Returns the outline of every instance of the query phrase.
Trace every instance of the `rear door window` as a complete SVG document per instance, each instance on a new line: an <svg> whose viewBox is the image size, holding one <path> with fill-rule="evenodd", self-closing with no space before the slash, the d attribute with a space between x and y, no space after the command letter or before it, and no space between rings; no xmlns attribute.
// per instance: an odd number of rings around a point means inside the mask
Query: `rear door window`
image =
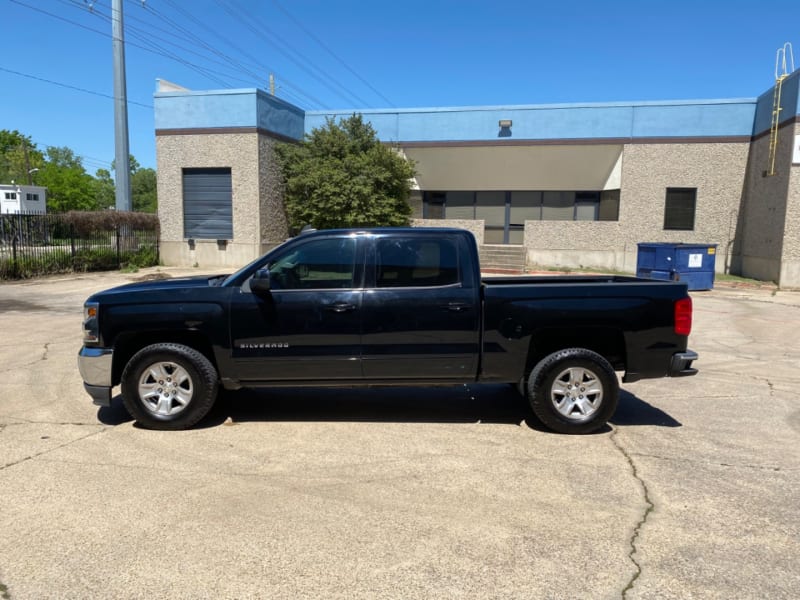
<svg viewBox="0 0 800 600"><path fill-rule="evenodd" d="M459 283L458 254L455 241L448 239L431 239L392 237L390 238L378 238L376 246L376 287L381 288L414 287L432 287L453 285Z"/></svg>

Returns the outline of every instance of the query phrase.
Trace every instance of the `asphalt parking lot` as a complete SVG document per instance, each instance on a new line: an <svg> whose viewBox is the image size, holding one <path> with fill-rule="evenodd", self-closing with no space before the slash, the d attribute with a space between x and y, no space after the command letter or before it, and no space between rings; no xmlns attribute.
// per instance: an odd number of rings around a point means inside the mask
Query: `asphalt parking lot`
<svg viewBox="0 0 800 600"><path fill-rule="evenodd" d="M796 598L800 589L800 399L800 292L723 288L695 294L695 326L690 346L700 354L700 374L693 378L628 383L611 427L592 436L572 437L545 432L535 421L525 402L506 386L479 386L420 391L414 389L243 392L225 395L200 427L184 432L153 432L136 427L116 399L111 409L97 409L83 390L77 366L82 301L92 292L148 275L149 270L134 274L104 272L0 285L0 598L772 598Z"/></svg>

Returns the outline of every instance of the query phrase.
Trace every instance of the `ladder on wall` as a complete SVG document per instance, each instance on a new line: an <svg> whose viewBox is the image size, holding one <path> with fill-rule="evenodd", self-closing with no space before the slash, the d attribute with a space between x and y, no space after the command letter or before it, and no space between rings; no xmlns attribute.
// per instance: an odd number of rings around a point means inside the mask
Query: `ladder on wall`
<svg viewBox="0 0 800 600"><path fill-rule="evenodd" d="M776 175L775 166L778 142L778 131L780 123L782 83L794 70L794 60L791 42L786 42L783 47L778 49L776 53L775 72L775 82L771 119L769 148L768 169L765 173L766 176L772 176Z"/></svg>

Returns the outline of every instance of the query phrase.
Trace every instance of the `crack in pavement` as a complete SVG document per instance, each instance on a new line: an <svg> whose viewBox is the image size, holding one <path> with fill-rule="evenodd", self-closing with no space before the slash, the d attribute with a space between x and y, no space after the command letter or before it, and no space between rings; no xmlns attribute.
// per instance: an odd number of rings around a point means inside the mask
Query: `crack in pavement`
<svg viewBox="0 0 800 600"><path fill-rule="evenodd" d="M34 424L41 425L68 426L98 426L98 422L63 422L41 421L36 421L10 415L0 415L0 418L5 418L14 419L16 422L12 422L0 424L0 428L4 428L10 426L30 425Z"/></svg>
<svg viewBox="0 0 800 600"><path fill-rule="evenodd" d="M775 386L773 382L769 378L761 376L755 375L750 375L750 377L756 381L766 383L769 389L770 398L774 397L775 393Z"/></svg>
<svg viewBox="0 0 800 600"><path fill-rule="evenodd" d="M51 345L68 344L73 344L73 339L65 339L63 340L59 340L47 342L43 344L43 348L42 355L38 358L20 365L15 365L11 367L0 370L0 374L2 374L19 371L19 369L26 369L48 359L50 348Z"/></svg>
<svg viewBox="0 0 800 600"><path fill-rule="evenodd" d="M43 451L0 466L0 471L47 454L70 445L103 433L109 428L104 427L98 431L97 431L59 445Z"/></svg>
<svg viewBox="0 0 800 600"><path fill-rule="evenodd" d="M5 369L0 371L0 374L8 373L13 371L17 371L21 368L26 368L31 367L35 365L40 362L48 360L49 346L52 344L66 343L67 342L57 341L55 342L50 342L44 343L42 355L38 358L34 360L21 365L14 365L13 367Z"/></svg>
<svg viewBox="0 0 800 600"><path fill-rule="evenodd" d="M617 439L619 429L612 426L612 433L610 437L613 444L625 458L631 468L632 474L641 487L646 505L644 512L634 528L631 536L629 540L630 549L628 557L635 567L635 571L631 578L621 593L622 600L625 600L629 591L634 587L636 580L642 575L642 567L636 558L638 537L650 514L654 510L655 506L650 498L648 488L645 482L639 475L638 470L631 454L629 454Z"/></svg>
<svg viewBox="0 0 800 600"><path fill-rule="evenodd" d="M734 468L778 472L798 471L800 468L794 469L789 469L771 465L741 464L727 463L695 460L651 454L639 453L631 453L631 456L647 458L677 463L681 463L706 466L715 466L729 468Z"/></svg>

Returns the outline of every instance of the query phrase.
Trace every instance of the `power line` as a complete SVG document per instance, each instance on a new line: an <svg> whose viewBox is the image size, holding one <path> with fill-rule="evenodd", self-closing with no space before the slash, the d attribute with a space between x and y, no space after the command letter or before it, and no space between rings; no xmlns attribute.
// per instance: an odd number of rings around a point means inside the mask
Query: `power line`
<svg viewBox="0 0 800 600"><path fill-rule="evenodd" d="M97 170L100 169L111 170L111 162L104 160L91 157L85 155L79 154L67 146L45 143L47 142L33 142L33 146L29 147L29 150L34 151L34 150L42 154L42 156L46 156L47 148L68 148L72 153L75 158L80 159L80 164L85 168Z"/></svg>
<svg viewBox="0 0 800 600"><path fill-rule="evenodd" d="M146 30L142 27L126 24L126 31L133 37L158 48L158 52L130 41L127 44L162 55L182 63L188 64L173 52L152 41L157 40L216 64L231 67L253 79L244 79L189 63L189 67L198 67L193 70L203 69L201 74L215 80L224 85L231 87L227 82L223 82L209 74L217 73L227 78L249 84L256 83L256 87L264 87L263 82L264 78L261 73L256 73L253 69L263 69L264 74L274 70L257 65L249 65L220 51L208 43L204 39L171 18L147 5L143 5L144 10L155 18L167 24L169 28L159 27L151 22L129 14L125 17L143 24L152 29L168 33L172 37L176 37L197 47L208 51L221 58L224 62L215 59ZM289 97L302 104L314 104L325 107L322 102L288 80L281 77L283 88L280 94ZM167 0L175 9L183 14L186 19L194 22L218 38L218 32L210 28L180 6ZM100 7L108 9L108 5L96 0L88 6L90 12L95 16L109 22L111 17L96 8ZM58 0L69 6L83 10L87 9L87 4L78 0ZM248 55L229 41L223 40L242 54ZM255 62L259 62L257 58L247 55ZM294 89L295 93L290 92L286 88ZM89 30L103 34L96 30L89 28Z"/></svg>
<svg viewBox="0 0 800 600"><path fill-rule="evenodd" d="M0 70L6 72L20 76L54 85L65 88L97 96L115 100L116 98L112 95L94 91L79 87L55 81L29 74L1 67ZM142 107L152 109L153 105L130 100L128 100L128 104L136 105Z"/></svg>
<svg viewBox="0 0 800 600"><path fill-rule="evenodd" d="M186 17L185 18L193 22L212 34L215 38L219 39L242 55L257 64L260 64L260 60L243 50L231 41L223 38L219 38L219 32L213 29L198 19L192 14L171 0L164 1ZM288 80L282 78L284 85L294 90L299 94L307 98L316 104L324 108L328 108L324 103ZM156 11L151 6L145 6L147 10L185 31L187 30L162 13Z"/></svg>
<svg viewBox="0 0 800 600"><path fill-rule="evenodd" d="M384 101L391 107L395 107L393 103L353 69L342 59L331 50L325 43L309 30L285 8L281 4L278 0L272 0L272 3L299 28L335 59L352 74Z"/></svg>
<svg viewBox="0 0 800 600"><path fill-rule="evenodd" d="M111 38L111 34L89 27L85 25L39 8L25 3L18 0L8 0L11 2L68 23L103 36ZM182 59L174 57L152 49L146 46L128 41L126 45L136 47L148 52L165 57L195 69L203 67ZM210 69L205 70L211 73L219 73ZM231 87L229 84L223 83L224 86ZM200 73L207 77L209 76L202 73ZM223 72L221 75L226 76Z"/></svg>
<svg viewBox="0 0 800 600"><path fill-rule="evenodd" d="M288 42L261 22L252 14L243 15L241 10L232 1L229 6L221 0L215 0L216 4L254 34L279 52L306 73L317 80L330 90L349 102L356 104L367 105L368 103L347 89L337 81L323 71L301 53L291 48ZM267 35L276 38L277 43L271 39ZM253 26L254 22L258 27ZM296 59L292 54L297 55Z"/></svg>
<svg viewBox="0 0 800 600"><path fill-rule="evenodd" d="M150 40L157 40L204 59L205 60L224 67L229 66L229 62L225 62L215 59L170 40L147 31L142 27L140 27L126 23L125 29L129 35L141 40L146 43L154 43ZM158 27L142 19L137 18L132 15L126 14L126 21L132 20L147 24L147 26L159 31L163 31L168 33L173 36L192 44L199 46L196 42L184 36L176 35L176 31L170 31L164 28ZM95 8L97 6L106 6L99 2L95 2L92 7L90 12L103 19L107 22L110 22L111 16L103 13ZM254 74L254 80L237 78L231 75L226 74L224 75L234 80L250 84L261 80L260 76ZM76 8L85 9L85 5L76 0L71 0L72 5ZM246 74L253 74L245 69L237 68L236 65L231 65ZM164 49L165 53L171 51Z"/></svg>
<svg viewBox="0 0 800 600"><path fill-rule="evenodd" d="M226 87L233 87L226 81L221 79L216 75L248 83L252 82L186 60L173 52L145 37L164 40L155 35L140 28L136 28L137 32L132 32L132 36L158 49L127 40L126 44L177 62ZM252 77L259 87L263 87L261 75L252 71L240 61L215 49L189 30L148 6L143 7L157 18L167 22L196 40L194 43L207 49L224 60L237 70ZM328 108L324 103L287 79L280 77L282 90L281 94L296 99L295 101L305 104L307 100L321 108ZM10 0L11 2L77 27L105 37L113 37L108 33L18 0ZM170 0L164 0L177 10L219 39L218 32L210 28ZM110 20L110 16L94 10L95 5L107 6L98 1L90 4L91 12L102 20ZM43 81L97 95L114 98L100 93L42 79ZM228 40L222 40L255 63L259 61ZM221 63L172 42L166 41L171 44L217 64ZM72 7L85 9L87 5L81 6L78 2L67 0L58 1ZM129 102L150 108L152 106L134 102ZM136 20L145 23L141 18ZM168 31L163 28L157 28L163 31ZM266 69L265 73L274 70Z"/></svg>
<svg viewBox="0 0 800 600"><path fill-rule="evenodd" d="M146 43L148 43L157 50L128 41L126 45L145 49L148 51L156 53L176 61L193 70L203 76L225 87L232 87L229 82L223 80L213 74L213 71L187 61L156 43L135 35L134 36ZM90 13L94 16L108 23L112 23L112 19L111 15L106 15L95 9L92 3L88 8ZM74 0L59 0L61 3L71 7L80 9L81 11L85 10L87 6ZM127 25L126 31L130 30L130 25Z"/></svg>

